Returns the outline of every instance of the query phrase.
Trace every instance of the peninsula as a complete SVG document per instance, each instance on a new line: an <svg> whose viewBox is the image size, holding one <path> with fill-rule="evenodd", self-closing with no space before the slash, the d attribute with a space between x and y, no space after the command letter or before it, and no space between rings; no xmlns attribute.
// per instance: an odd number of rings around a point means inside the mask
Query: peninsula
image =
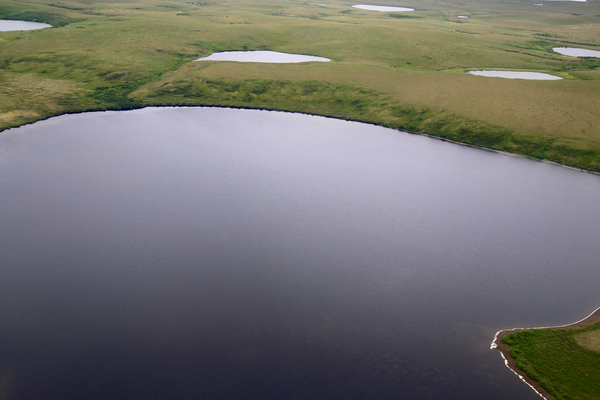
<svg viewBox="0 0 600 400"><path fill-rule="evenodd" d="M600 307L583 320L567 325L555 327L533 328L520 328L498 331L491 347L499 350L502 354L507 366L538 393L547 399L600 399L600 376L598 372L600 368Z"/></svg>

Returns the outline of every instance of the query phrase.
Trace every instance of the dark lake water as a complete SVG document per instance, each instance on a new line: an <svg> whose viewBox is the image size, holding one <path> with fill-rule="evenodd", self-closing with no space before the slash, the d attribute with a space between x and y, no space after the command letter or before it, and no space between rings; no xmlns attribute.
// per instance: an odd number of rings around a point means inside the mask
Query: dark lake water
<svg viewBox="0 0 600 400"><path fill-rule="evenodd" d="M286 113L210 108L168 108L64 116L0 133L0 399L19 399L536 399L540 398L505 367L498 351L488 349L496 331L505 328L565 324L584 317L600 304L600 176L364 124Z"/></svg>

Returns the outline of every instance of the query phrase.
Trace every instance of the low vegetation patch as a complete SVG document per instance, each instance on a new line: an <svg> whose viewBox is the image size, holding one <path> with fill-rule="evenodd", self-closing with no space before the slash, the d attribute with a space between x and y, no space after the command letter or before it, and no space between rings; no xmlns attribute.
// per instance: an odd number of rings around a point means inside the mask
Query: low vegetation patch
<svg viewBox="0 0 600 400"><path fill-rule="evenodd" d="M79 21L79 19L72 18L59 14L35 10L25 10L0 4L0 19L17 20L48 23L54 27L61 27Z"/></svg>
<svg viewBox="0 0 600 400"><path fill-rule="evenodd" d="M85 100L86 90L81 88L74 81L51 78L40 79L36 74L12 73L0 72L0 128L7 128L33 122L42 118L67 112L79 111L93 105Z"/></svg>
<svg viewBox="0 0 600 400"><path fill-rule="evenodd" d="M582 347L588 350L600 353L600 329L594 330L576 334L573 336L577 343Z"/></svg>
<svg viewBox="0 0 600 400"><path fill-rule="evenodd" d="M583 328L568 328L523 330L512 333L503 338L502 342L510 348L510 354L516 361L516 366L537 382L554 397L559 400L568 399L595 400L600 399L600 352L586 347L589 345L598 346L600 335L600 322Z"/></svg>

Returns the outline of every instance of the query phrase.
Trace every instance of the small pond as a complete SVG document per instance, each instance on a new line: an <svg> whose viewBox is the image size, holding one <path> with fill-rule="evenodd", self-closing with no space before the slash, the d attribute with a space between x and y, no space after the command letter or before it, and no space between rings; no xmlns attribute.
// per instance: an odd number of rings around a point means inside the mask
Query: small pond
<svg viewBox="0 0 600 400"><path fill-rule="evenodd" d="M50 28L53 26L45 23L15 20L0 20L0 32L9 31L18 31L33 30L46 28Z"/></svg>
<svg viewBox="0 0 600 400"><path fill-rule="evenodd" d="M552 50L563 55L582 57L600 57L600 51L592 50L581 48L560 47L556 47Z"/></svg>
<svg viewBox="0 0 600 400"><path fill-rule="evenodd" d="M468 73L476 76L495 77L514 79L537 80L559 80L563 78L549 74L536 72L520 71L503 71L485 70L480 71L469 71Z"/></svg>
<svg viewBox="0 0 600 400"><path fill-rule="evenodd" d="M3 400L284 399L536 400L540 398L505 366L499 352L489 348L497 330L514 327L559 325L581 319L597 307L600 296L600 176L366 124L288 113L218 108L148 108L143 110L66 115L0 133L0 396Z"/></svg>
<svg viewBox="0 0 600 400"><path fill-rule="evenodd" d="M353 5L352 7L365 10L384 12L401 12L414 11L414 9L413 8L401 7L383 6L375 5L364 5L360 4L362 5Z"/></svg>
<svg viewBox="0 0 600 400"><path fill-rule="evenodd" d="M209 56L193 60L196 61L226 61L247 62L270 63L298 63L315 61L318 62L327 62L332 61L327 58L307 55L293 54L270 51L229 51L223 52L214 53Z"/></svg>

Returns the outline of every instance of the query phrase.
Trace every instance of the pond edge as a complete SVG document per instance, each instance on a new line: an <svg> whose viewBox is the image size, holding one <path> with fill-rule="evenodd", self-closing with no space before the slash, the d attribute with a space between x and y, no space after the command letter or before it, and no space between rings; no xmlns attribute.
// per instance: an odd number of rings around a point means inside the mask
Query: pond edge
<svg viewBox="0 0 600 400"><path fill-rule="evenodd" d="M282 109L259 107L246 107L234 106L212 105L195 105L167 104L163 105L145 104L147 105L119 108L91 108L86 110L62 112L45 116L39 119L19 125L7 127L0 130L0 134L7 131L65 115L72 115L97 112L105 112L110 111L114 112L138 110L148 108L190 108L194 107L203 108L221 108L247 110L254 110L300 114L360 123L377 126L397 131L415 135L423 136L442 141L473 148L505 155L513 157L517 157L553 165L584 173L587 173L600 176L600 172L576 167L545 159L536 158L523 154L513 153L458 141L431 134L403 129L396 128L373 122L357 119L337 117L316 113L297 111L290 111ZM534 329L532 328L520 328L523 329Z"/></svg>
<svg viewBox="0 0 600 400"><path fill-rule="evenodd" d="M515 332L523 330L546 329L573 328L586 326L594 323L600 321L600 307L599 307L586 317L573 323L563 325L543 327L523 328L516 328L500 330L495 335L489 349L495 349L499 351L504 360L505 366L511 370L516 375L541 397L547 400L557 400L553 396L536 381L530 377L516 366L516 361L510 354L508 346L502 342L502 339L509 334Z"/></svg>

